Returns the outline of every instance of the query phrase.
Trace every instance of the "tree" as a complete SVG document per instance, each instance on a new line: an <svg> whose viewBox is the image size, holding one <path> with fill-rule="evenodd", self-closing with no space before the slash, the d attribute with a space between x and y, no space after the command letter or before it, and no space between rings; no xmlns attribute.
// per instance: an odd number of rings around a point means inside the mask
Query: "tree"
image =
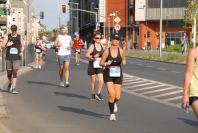
<svg viewBox="0 0 198 133"><path fill-rule="evenodd" d="M187 28L192 27L194 18L195 16L198 21L198 15L195 14L198 12L197 10L198 8L198 1L196 0L187 0L187 6L185 10L184 20L185 24L186 29Z"/></svg>

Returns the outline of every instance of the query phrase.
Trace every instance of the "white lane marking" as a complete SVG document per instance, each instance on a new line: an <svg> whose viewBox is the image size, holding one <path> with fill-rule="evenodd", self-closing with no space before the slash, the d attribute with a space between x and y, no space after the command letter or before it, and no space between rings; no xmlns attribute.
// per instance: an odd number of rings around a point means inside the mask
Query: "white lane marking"
<svg viewBox="0 0 198 133"><path fill-rule="evenodd" d="M159 98L164 96L168 96L174 94L181 93L182 91L183 90L179 90L177 91L171 92L158 95L152 97L155 98Z"/></svg>
<svg viewBox="0 0 198 133"><path fill-rule="evenodd" d="M148 65L145 67L152 68L153 68L153 66Z"/></svg>
<svg viewBox="0 0 198 133"><path fill-rule="evenodd" d="M172 70L171 72L176 73L182 73L177 71Z"/></svg>
<svg viewBox="0 0 198 133"><path fill-rule="evenodd" d="M163 91L168 90L172 90L176 88L165 88L163 89L159 89L151 91L144 92L142 93L143 95L150 94Z"/></svg>
<svg viewBox="0 0 198 133"><path fill-rule="evenodd" d="M143 83L147 81L141 80L136 80L138 81L125 83L124 82L123 86L126 86L137 83Z"/></svg>
<svg viewBox="0 0 198 133"><path fill-rule="evenodd" d="M139 87L147 85L153 84L155 83L150 82L149 83L141 84L133 86L130 86L130 88L137 87Z"/></svg>
<svg viewBox="0 0 198 133"><path fill-rule="evenodd" d="M166 87L168 87L162 84L159 85L156 85L148 87L135 89L132 91L142 91L156 88L160 87L164 87L162 86Z"/></svg>
<svg viewBox="0 0 198 133"><path fill-rule="evenodd" d="M176 96L178 97L169 98L162 101L168 102L174 100L178 100L182 98L182 96Z"/></svg>

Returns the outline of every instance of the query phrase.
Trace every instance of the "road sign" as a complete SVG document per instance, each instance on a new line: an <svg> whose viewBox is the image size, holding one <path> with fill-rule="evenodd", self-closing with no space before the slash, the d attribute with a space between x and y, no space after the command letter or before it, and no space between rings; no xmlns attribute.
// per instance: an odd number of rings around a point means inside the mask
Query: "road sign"
<svg viewBox="0 0 198 133"><path fill-rule="evenodd" d="M100 27L100 25L101 27L100 22L96 22L96 27Z"/></svg>
<svg viewBox="0 0 198 133"><path fill-rule="evenodd" d="M118 16L113 20L117 23L119 23L121 20Z"/></svg>
<svg viewBox="0 0 198 133"><path fill-rule="evenodd" d="M114 27L115 30L118 31L120 30L121 26L118 24L117 23Z"/></svg>

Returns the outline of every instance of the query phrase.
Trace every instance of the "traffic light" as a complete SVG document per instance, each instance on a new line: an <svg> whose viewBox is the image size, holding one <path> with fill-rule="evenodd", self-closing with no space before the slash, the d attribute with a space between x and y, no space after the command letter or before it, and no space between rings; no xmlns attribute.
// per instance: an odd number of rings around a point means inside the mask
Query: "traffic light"
<svg viewBox="0 0 198 133"><path fill-rule="evenodd" d="M62 5L62 13L66 13L66 5Z"/></svg>
<svg viewBox="0 0 198 133"><path fill-rule="evenodd" d="M6 4L7 2L7 0L0 0L0 4Z"/></svg>
<svg viewBox="0 0 198 133"><path fill-rule="evenodd" d="M40 19L44 19L44 12L42 10L40 13Z"/></svg>

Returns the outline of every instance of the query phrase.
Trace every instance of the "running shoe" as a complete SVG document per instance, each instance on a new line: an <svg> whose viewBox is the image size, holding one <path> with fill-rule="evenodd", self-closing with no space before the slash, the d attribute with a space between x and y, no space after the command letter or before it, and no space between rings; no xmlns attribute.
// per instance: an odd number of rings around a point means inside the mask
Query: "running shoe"
<svg viewBox="0 0 198 133"><path fill-rule="evenodd" d="M113 114L111 114L109 120L114 121L116 120L116 116L113 112Z"/></svg>
<svg viewBox="0 0 198 133"><path fill-rule="evenodd" d="M41 66L39 64L38 68L41 70Z"/></svg>
<svg viewBox="0 0 198 133"><path fill-rule="evenodd" d="M96 96L96 97L99 101L104 100L101 94L102 93L94 95Z"/></svg>
<svg viewBox="0 0 198 133"><path fill-rule="evenodd" d="M93 94L92 93L90 101L91 100L96 100L96 96L97 95Z"/></svg>
<svg viewBox="0 0 198 133"><path fill-rule="evenodd" d="M69 87L70 86L68 81L67 83L66 81L65 87Z"/></svg>
<svg viewBox="0 0 198 133"><path fill-rule="evenodd" d="M118 111L118 107L116 103L114 103L114 113L117 113Z"/></svg>
<svg viewBox="0 0 198 133"><path fill-rule="evenodd" d="M60 83L61 88L62 87L64 87L64 82L62 80Z"/></svg>
<svg viewBox="0 0 198 133"><path fill-rule="evenodd" d="M18 94L18 91L17 93L16 89L11 87L9 91L10 93L14 94Z"/></svg>

